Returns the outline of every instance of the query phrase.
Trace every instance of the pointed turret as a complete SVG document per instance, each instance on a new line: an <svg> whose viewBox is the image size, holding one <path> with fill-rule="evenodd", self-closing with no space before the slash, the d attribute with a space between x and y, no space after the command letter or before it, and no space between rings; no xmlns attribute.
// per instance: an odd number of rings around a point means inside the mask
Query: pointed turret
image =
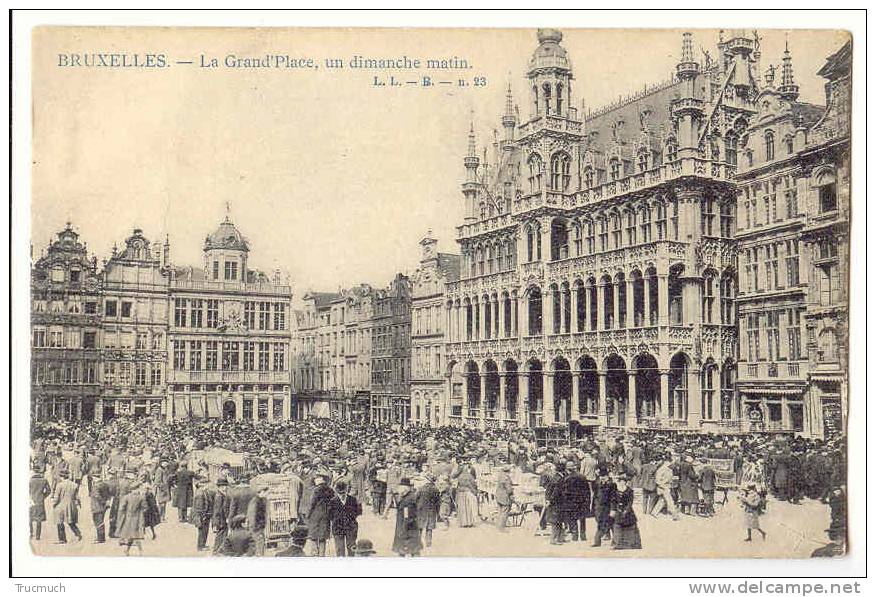
<svg viewBox="0 0 876 597"><path fill-rule="evenodd" d="M516 113L514 107L510 80L507 87L505 106L501 121L504 130L503 151L512 149L512 144L514 140L515 130L517 123Z"/></svg>
<svg viewBox="0 0 876 597"><path fill-rule="evenodd" d="M789 101L795 101L799 95L799 86L794 84L792 61L787 39L786 40L785 49L783 59L781 81L778 91L783 98Z"/></svg>
<svg viewBox="0 0 876 597"><path fill-rule="evenodd" d="M704 101L697 92L697 79L700 73L700 66L694 58L692 36L690 32L684 32L682 36L682 46L681 59L676 67L676 74L681 83L679 97L672 102L672 112L678 119L677 139L679 150L679 157L686 157L696 151L698 146L697 132L704 117Z"/></svg>
<svg viewBox="0 0 876 597"><path fill-rule="evenodd" d="M480 162L477 152L473 119L470 125L470 130L468 136L468 149L463 161L466 169L466 179L462 186L463 194L465 198L465 217L466 221L471 221L475 220L476 203L478 188L477 175Z"/></svg>

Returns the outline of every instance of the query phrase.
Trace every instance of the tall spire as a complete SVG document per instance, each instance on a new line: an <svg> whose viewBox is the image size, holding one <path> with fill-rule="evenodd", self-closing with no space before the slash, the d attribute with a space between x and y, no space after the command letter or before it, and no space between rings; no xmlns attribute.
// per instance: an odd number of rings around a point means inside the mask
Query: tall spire
<svg viewBox="0 0 876 597"><path fill-rule="evenodd" d="M474 128L473 117L470 123L470 129L468 137L468 148L467 157L472 158L477 158Z"/></svg>
<svg viewBox="0 0 876 597"><path fill-rule="evenodd" d="M517 118L513 103L513 99L509 72L509 81L507 87L505 106L504 113L502 116L501 121L503 127L504 133L502 146L503 150L511 149L515 134L515 130L517 123Z"/></svg>
<svg viewBox="0 0 876 597"><path fill-rule="evenodd" d="M682 62L693 62L693 57L692 34L689 32L683 32L682 49Z"/></svg>
<svg viewBox="0 0 876 597"><path fill-rule="evenodd" d="M799 95L799 86L794 84L792 60L787 38L786 37L785 49L783 59L781 85L778 90L782 96L791 101L796 100Z"/></svg>
<svg viewBox="0 0 876 597"><path fill-rule="evenodd" d="M691 32L684 32L682 38L682 53L681 58L676 67L676 72L680 80L690 80L694 78L699 71L699 65L694 58L692 36Z"/></svg>

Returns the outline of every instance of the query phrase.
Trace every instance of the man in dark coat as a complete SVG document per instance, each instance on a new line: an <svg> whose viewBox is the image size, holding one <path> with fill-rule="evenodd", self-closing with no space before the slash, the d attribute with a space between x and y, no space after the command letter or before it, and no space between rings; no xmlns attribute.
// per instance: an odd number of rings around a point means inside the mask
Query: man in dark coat
<svg viewBox="0 0 876 597"><path fill-rule="evenodd" d="M592 546L597 547L601 546L602 539L609 536L614 523L611 514L611 508L616 490L616 486L609 476L608 469L604 466L600 466L597 473L598 477L595 487L594 504L594 515L596 519L597 529Z"/></svg>
<svg viewBox="0 0 876 597"><path fill-rule="evenodd" d="M643 503L642 510L644 514L649 514L657 501L656 471L659 465L656 459L646 459L642 467L641 476L642 498Z"/></svg>
<svg viewBox="0 0 876 597"><path fill-rule="evenodd" d="M336 488L337 494L331 502L331 532L334 538L337 555L340 557L353 556L358 534L358 523L357 519L362 513L362 506L358 499L349 493L349 487L345 481L338 481Z"/></svg>
<svg viewBox="0 0 876 597"><path fill-rule="evenodd" d="M48 482L41 471L37 469L34 472L29 484L30 496L30 537L40 541L42 524L47 519L45 504L45 500L51 493Z"/></svg>
<svg viewBox="0 0 876 597"><path fill-rule="evenodd" d="M192 506L193 496L193 481L195 473L188 469L187 463L181 462L178 470L172 478L172 485L175 486L174 506L178 509L179 519L180 522L188 522L188 509Z"/></svg>
<svg viewBox="0 0 876 597"><path fill-rule="evenodd" d="M228 533L228 525L229 521L228 514L230 506L230 501L227 490L228 484L226 478L219 478L216 483L216 491L213 497L212 504L211 520L214 533L214 540L213 553L216 554L220 552L223 546Z"/></svg>
<svg viewBox="0 0 876 597"><path fill-rule="evenodd" d="M398 496L395 532L392 550L400 556L419 556L422 549L420 534L417 523L417 500L410 479L405 477L401 479L398 488Z"/></svg>
<svg viewBox="0 0 876 597"><path fill-rule="evenodd" d="M317 475L314 480L315 486L311 497L310 506L307 516L307 524L309 531L309 539L313 542L315 554L319 556L325 556L327 540L330 534L331 522L331 504L335 496L334 491L328 486L324 475Z"/></svg>
<svg viewBox="0 0 876 597"><path fill-rule="evenodd" d="M703 495L704 515L710 517L715 514L714 505L714 498L716 486L716 474L713 467L709 464L706 458L701 459L702 465L699 476L700 480L700 487Z"/></svg>
<svg viewBox="0 0 876 597"><path fill-rule="evenodd" d="M432 475L427 475L426 483L421 486L416 493L417 503L417 511L418 527L424 534L426 547L431 547L432 541L433 531L437 524L438 514L440 507L440 493L437 488Z"/></svg>
<svg viewBox="0 0 876 597"><path fill-rule="evenodd" d="M561 501L564 505L562 516L564 522L570 532L572 541L586 541L586 518L591 515L590 509L591 499L590 486L583 474L579 473L574 462L570 461L566 463L566 475L562 480L560 484Z"/></svg>
<svg viewBox="0 0 876 597"><path fill-rule="evenodd" d="M267 503L268 485L263 485L258 488L257 494L248 502L246 515L247 529L252 535L255 547L255 556L263 556L265 549L265 536L267 521Z"/></svg>
<svg viewBox="0 0 876 597"><path fill-rule="evenodd" d="M247 529L243 527L246 519L245 515L237 515L231 519L230 524L231 531L225 538L223 543L218 551L218 555L234 557L249 557L255 555L255 543L252 533Z"/></svg>
<svg viewBox="0 0 876 597"><path fill-rule="evenodd" d="M105 524L106 512L113 498L110 486L101 476L95 476L90 483L90 494L92 518L96 532L95 543L104 543L106 539L105 534ZM92 479L91 474L88 479Z"/></svg>
<svg viewBox="0 0 876 597"><path fill-rule="evenodd" d="M228 493L229 497L229 521L239 515L247 516L249 501L254 498L256 494L247 481L240 479L236 481L236 486L230 489ZM232 484L231 479L228 484Z"/></svg>
<svg viewBox="0 0 876 597"><path fill-rule="evenodd" d="M198 551L202 551L206 549L209 530L212 517L212 494L207 491L206 482L203 478L197 478L191 513L191 522L195 525L198 530L197 547Z"/></svg>

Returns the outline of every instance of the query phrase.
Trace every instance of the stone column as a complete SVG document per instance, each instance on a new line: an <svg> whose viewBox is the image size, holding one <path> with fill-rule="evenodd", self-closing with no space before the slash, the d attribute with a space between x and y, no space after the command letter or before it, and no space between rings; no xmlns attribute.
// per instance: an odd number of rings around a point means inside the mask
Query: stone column
<svg viewBox="0 0 876 597"><path fill-rule="evenodd" d="M234 396L236 420L239 421L243 419L243 397L239 393Z"/></svg>
<svg viewBox="0 0 876 597"><path fill-rule="evenodd" d="M636 371L628 371L628 381L627 404L624 427L628 429L635 425L637 422L636 410L637 404Z"/></svg>
<svg viewBox="0 0 876 597"><path fill-rule="evenodd" d="M273 394L269 394L267 400L267 421L274 421L274 398Z"/></svg>
<svg viewBox="0 0 876 597"><path fill-rule="evenodd" d="M505 322L508 316L505 301L500 294L497 300L497 312L498 322L496 338L506 338L507 336L505 332Z"/></svg>
<svg viewBox="0 0 876 597"><path fill-rule="evenodd" d="M542 372L543 380L543 421L545 425L549 425L555 422L554 411L555 407L554 384L554 371L545 370Z"/></svg>
<svg viewBox="0 0 876 597"><path fill-rule="evenodd" d="M290 395L286 394L282 399L283 409L283 420L289 420L292 418L291 413L291 399Z"/></svg>
<svg viewBox="0 0 876 597"><path fill-rule="evenodd" d="M607 397L607 390L606 386L607 378L607 373L604 371L598 371L599 397L598 413L599 419L602 425L607 425L607 411L606 407Z"/></svg>
<svg viewBox="0 0 876 597"><path fill-rule="evenodd" d="M620 286L617 282L612 285L613 314L613 329L620 329Z"/></svg>
<svg viewBox="0 0 876 597"><path fill-rule="evenodd" d="M500 304L501 302L504 308L504 302L498 294L497 297L493 304L494 305L493 309L494 331L493 337L497 339L501 337L501 333L500 328L503 327L502 323L502 318L500 315Z"/></svg>
<svg viewBox="0 0 876 597"><path fill-rule="evenodd" d="M542 335L549 335L553 333L553 321L554 313L553 308L554 304L553 291L548 287L543 294L542 311Z"/></svg>
<svg viewBox="0 0 876 597"><path fill-rule="evenodd" d="M597 324L596 329L602 331L607 329L605 325L605 314L603 314L605 302L605 294L606 288L604 284L600 283L597 286L597 307L596 311L597 315Z"/></svg>
<svg viewBox="0 0 876 597"><path fill-rule="evenodd" d="M657 276L658 282L658 325L662 326L666 326L669 324L668 285L668 274L661 274Z"/></svg>
<svg viewBox="0 0 876 597"><path fill-rule="evenodd" d="M669 394L669 370L660 370L659 374L660 376L660 408L659 417L665 422L669 416L669 402L672 398Z"/></svg>
<svg viewBox="0 0 876 597"><path fill-rule="evenodd" d="M506 402L506 385L507 381L505 372L499 372L499 391L497 411L497 414L504 423L505 414L507 409Z"/></svg>
<svg viewBox="0 0 876 597"><path fill-rule="evenodd" d="M703 416L702 409L702 387L700 374L692 368L688 372L688 403L687 420L689 426L696 429L700 429Z"/></svg>
<svg viewBox="0 0 876 597"><path fill-rule="evenodd" d="M529 380L527 372L518 372L518 395L517 399L518 423L520 427L528 427L527 414L527 407L529 399Z"/></svg>
<svg viewBox="0 0 876 597"><path fill-rule="evenodd" d="M578 300L581 287L574 285L570 287L570 316L571 320L570 325L570 329L572 333L578 333Z"/></svg>
<svg viewBox="0 0 876 597"><path fill-rule="evenodd" d="M518 297L519 302L523 305L518 304L518 310L521 315L520 319L522 328L519 335L522 336L530 336L529 306L527 296L523 297Z"/></svg>
<svg viewBox="0 0 876 597"><path fill-rule="evenodd" d="M591 331L595 331L591 326L591 314L593 307L591 299L591 292L589 286L583 286L582 289L584 293L585 297L585 311L584 315L585 319L584 326L584 330Z"/></svg>
<svg viewBox="0 0 876 597"><path fill-rule="evenodd" d="M578 420L581 418L580 399L580 388L581 372L573 368L571 372L572 374L572 386L571 397L572 403L571 408L574 420Z"/></svg>
<svg viewBox="0 0 876 597"><path fill-rule="evenodd" d="M478 426L482 431L485 427L486 407L486 394L485 390L486 384L486 373L482 371L480 373L480 382L478 402L479 406L478 415Z"/></svg>
<svg viewBox="0 0 876 597"><path fill-rule="evenodd" d="M519 297L516 295L512 297L512 301L511 305L512 309L512 315L511 319L512 329L512 337L519 337Z"/></svg>
<svg viewBox="0 0 876 597"><path fill-rule="evenodd" d="M558 333L565 333L567 318L568 320L569 315L566 311L565 306L565 293L561 285L557 291L559 308L560 312L559 327Z"/></svg>
<svg viewBox="0 0 876 597"><path fill-rule="evenodd" d="M634 280L630 279L626 281L626 318L625 327L631 328L636 326L635 315L635 285Z"/></svg>
<svg viewBox="0 0 876 597"><path fill-rule="evenodd" d="M651 276L643 275L643 310L644 326L648 326L652 325L651 318L651 310L650 301L652 284L652 280Z"/></svg>

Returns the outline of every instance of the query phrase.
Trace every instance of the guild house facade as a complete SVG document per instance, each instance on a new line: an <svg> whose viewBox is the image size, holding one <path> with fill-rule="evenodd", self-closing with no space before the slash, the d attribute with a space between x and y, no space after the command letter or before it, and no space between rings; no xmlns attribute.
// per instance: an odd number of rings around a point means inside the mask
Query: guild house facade
<svg viewBox="0 0 876 597"><path fill-rule="evenodd" d="M695 49L691 33L681 36L681 57L672 78L599 110L576 109L573 85L586 97L588 81L577 82L559 30L542 29L527 68L523 111L515 106L510 87L491 152L478 150L473 126L465 155L464 220L457 229L462 258L459 280L445 284L446 392L452 424L478 427L563 425L575 420L584 427L683 429L721 432L758 430L797 431L819 437L842 425L845 410L846 282L841 263L847 258L849 49L830 58L821 74L828 79L827 109L797 101L790 52L785 54L780 82L772 68L761 78L759 38L754 31L728 31L721 34L716 61ZM787 204L796 195L795 210L777 215Z"/></svg>
<svg viewBox="0 0 876 597"><path fill-rule="evenodd" d="M280 419L290 417L291 287L281 282L279 271L271 277L249 266L249 243L228 217L204 240L202 265L188 267L171 264L169 239L157 248L137 228L125 241L124 250L115 248L100 270L70 224L61 232L32 267L32 412L35 420L108 420L120 416L178 418Z"/></svg>

